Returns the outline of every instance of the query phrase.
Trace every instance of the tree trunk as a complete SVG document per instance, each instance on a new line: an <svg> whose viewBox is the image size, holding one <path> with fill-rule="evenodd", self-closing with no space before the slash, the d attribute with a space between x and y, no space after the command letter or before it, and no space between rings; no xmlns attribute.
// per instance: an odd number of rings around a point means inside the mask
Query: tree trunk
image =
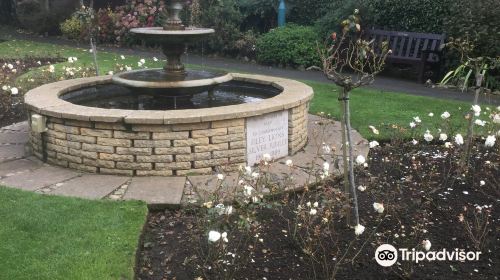
<svg viewBox="0 0 500 280"><path fill-rule="evenodd" d="M354 208L354 212L356 225L360 224L359 217L359 213L357 196L355 182L354 174L353 151L351 135L350 111L349 100L349 92L347 91L344 96L345 112L346 127L347 135L347 141L349 152L349 180L351 188L351 193L353 198Z"/></svg>
<svg viewBox="0 0 500 280"><path fill-rule="evenodd" d="M343 167L343 173L344 193L346 197L346 201L350 204L350 198L349 177L347 150L348 148L346 144L346 128L345 121L346 123L345 112L346 112L345 107L345 102L341 102L345 97L345 89L342 88L341 92L339 92L339 100L341 103L341 119L342 141L342 145ZM348 227L351 223L351 208L346 213L346 221Z"/></svg>
<svg viewBox="0 0 500 280"><path fill-rule="evenodd" d="M94 22L94 18L92 18L89 27L90 42L90 46L92 50L93 58L96 74L96 76L99 76L99 67L97 57L97 46L96 48L97 40L97 33L93 26ZM94 11L95 13L93 6L93 1L91 0L89 4L91 6L89 6L92 12L92 17L94 17L95 16Z"/></svg>
<svg viewBox="0 0 500 280"><path fill-rule="evenodd" d="M462 165L462 171L468 170L469 161L472 147L473 143L473 135L474 121L475 117L474 112L471 107L469 111L469 115L467 137L465 145L465 149L462 160L461 159ZM482 82L484 77L481 73L481 67L477 67L475 75L476 79L476 87L475 94L473 102L473 105L478 105L478 99L482 89Z"/></svg>

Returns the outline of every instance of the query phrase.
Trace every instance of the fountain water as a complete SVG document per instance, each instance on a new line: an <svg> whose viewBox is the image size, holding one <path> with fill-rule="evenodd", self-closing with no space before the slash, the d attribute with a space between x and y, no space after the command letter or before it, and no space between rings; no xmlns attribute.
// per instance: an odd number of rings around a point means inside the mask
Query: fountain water
<svg viewBox="0 0 500 280"><path fill-rule="evenodd" d="M186 70L180 59L187 45L201 40L214 33L214 29L185 27L178 16L187 1L169 0L168 5L168 16L162 27L137 28L130 31L143 39L160 45L168 60L163 69L145 69L120 73L113 76L104 76L61 81L41 86L30 91L24 97L30 120L30 143L34 155L50 163L88 172L134 176L181 176L189 174L208 174L223 169L227 171L238 169L240 165L254 165L266 152L276 159L295 153L304 147L307 141L308 107L314 93L310 87L297 81L269 76L228 73L221 71L202 71Z"/></svg>

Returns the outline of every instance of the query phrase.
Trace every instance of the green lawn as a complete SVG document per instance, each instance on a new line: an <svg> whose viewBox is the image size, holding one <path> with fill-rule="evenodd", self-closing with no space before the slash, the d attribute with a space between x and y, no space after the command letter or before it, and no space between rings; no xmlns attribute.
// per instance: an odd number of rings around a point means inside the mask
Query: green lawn
<svg viewBox="0 0 500 280"><path fill-rule="evenodd" d="M0 279L133 279L133 271L135 263L135 253L147 213L146 205L141 202L92 201L72 198L41 195L0 186Z"/></svg>
<svg viewBox="0 0 500 280"><path fill-rule="evenodd" d="M402 93L361 88L354 91L351 98L352 118L352 126L368 139L386 140L391 138L391 131L383 128L394 123L408 129L410 123L416 115L422 119L422 123L418 130L418 135L414 137L420 137L427 128L436 135L439 128L443 128L443 122L439 115L445 111L451 113L447 131L451 133L464 130L465 123L462 117L470 107L468 103L410 95ZM79 67L91 66L93 57L87 48L79 48L67 47L21 40L12 40L0 43L0 58L22 58L27 56L38 57L57 57L62 58L66 61L56 64L56 72L62 73L62 66ZM332 84L307 81L303 81L314 88L315 96L311 104L311 113L325 112L331 114L335 119L339 119L339 105L337 101L337 87ZM142 58L135 56L127 56L122 60L119 54L108 52L98 52L100 73L107 73L114 70L117 63L124 64L137 68L137 62ZM35 76L41 73L40 69L34 69L18 78L18 86L26 90L33 86L26 82L26 78ZM164 62L146 59L146 67L160 67ZM372 135L369 125L377 127L380 131L380 135ZM71 56L79 57L75 64L67 62L66 58ZM403 133L408 138L413 136L409 130ZM427 116L430 112L434 113L434 117ZM190 65L189 67L196 68L201 67ZM163 56L159 53L158 58Z"/></svg>
<svg viewBox="0 0 500 280"><path fill-rule="evenodd" d="M435 136L437 133L437 129L448 127L448 131L453 132L464 131L466 123L463 117L466 111L470 108L470 104L462 102L410 95L402 93L381 91L372 89L361 88L353 91L351 94L350 102L352 114L351 118L352 126L357 130L367 139L386 140L391 138L392 130L387 128L393 124L397 124L407 130L405 134L406 138L412 136L409 125L413 118L418 116L423 121L417 130L421 134L428 128ZM336 119L340 119L340 107L337 100L338 93L338 89L329 84L304 81L314 88L315 95L310 107L310 112L315 114L320 112L329 113ZM451 115L448 125L443 121L440 116L444 111L448 111ZM370 125L374 126L380 131L380 135L374 135L369 127ZM433 117L429 117L429 113L434 113Z"/></svg>
<svg viewBox="0 0 500 280"><path fill-rule="evenodd" d="M89 48L80 48L56 45L23 40L11 40L0 43L0 58L17 59L21 59L26 57L43 58L63 58L65 61L57 64L59 69L63 66L93 66L93 55L89 52ZM101 72L104 73L114 69L116 63L128 64L136 67L140 57L127 56L122 60L119 54L99 51L97 55ZM157 67L163 64L161 61L155 62L149 59L145 65L149 67ZM75 63L66 62L68 57L77 57L78 61Z"/></svg>

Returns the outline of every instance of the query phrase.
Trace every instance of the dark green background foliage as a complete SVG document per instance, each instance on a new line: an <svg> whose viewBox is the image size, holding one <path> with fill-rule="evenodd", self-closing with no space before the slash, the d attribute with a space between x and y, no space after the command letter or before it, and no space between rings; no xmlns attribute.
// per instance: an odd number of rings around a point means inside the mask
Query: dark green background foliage
<svg viewBox="0 0 500 280"><path fill-rule="evenodd" d="M479 56L483 55L494 56L500 56L500 0L475 0L473 1L463 0L452 1L449 15L443 20L444 30L448 35L457 38L467 36L475 43L475 55Z"/></svg>
<svg viewBox="0 0 500 280"><path fill-rule="evenodd" d="M205 53L217 53L228 56L245 57L252 59L259 51L259 60L274 64L307 65L315 60L315 48L311 48L304 41L309 39L314 46L317 41L323 41L334 31L339 31L341 21L351 15L356 8L360 10L363 28L379 28L390 30L435 33L444 33L454 38L469 36L476 46L474 55L498 56L500 52L500 0L331 0L286 0L287 10L287 22L313 27L314 30L295 27L282 31L277 39L273 41L274 32L259 40L259 47L266 48L259 50L256 46L258 37L276 27L279 0L199 0L201 8L200 19L201 26L215 28L217 33L203 44ZM281 56L283 51L287 55L297 55L297 51L290 51L299 43L306 47L298 58L273 58L273 56ZM115 35L118 30L113 21L121 22L121 17L116 17L109 23L108 34ZM457 58L448 54L447 65L451 68L458 63ZM123 0L129 5L138 5L146 0ZM190 12L187 8L182 15L187 23L190 18ZM301 33L296 36L289 35L290 29ZM278 50L275 54L267 54L270 49ZM284 49L270 48L278 44ZM127 30L118 32L126 37ZM200 45L192 49L200 50ZM305 54L308 50L313 53ZM294 40L289 42L283 40Z"/></svg>
<svg viewBox="0 0 500 280"><path fill-rule="evenodd" d="M310 25L314 24L316 20L326 14L331 6L332 0L289 0L285 2L288 4L287 9L288 10L287 17L287 21L303 25Z"/></svg>
<svg viewBox="0 0 500 280"><path fill-rule="evenodd" d="M369 19L372 25L382 29L432 33L442 33L443 19L449 12L449 4L455 0L370 0L364 0L363 6L369 13Z"/></svg>
<svg viewBox="0 0 500 280"><path fill-rule="evenodd" d="M202 9L201 18L201 22L203 26L216 28L217 32L217 36L213 36L208 42L206 50L210 52L222 52L226 55L230 55L253 56L251 50L258 34L265 33L277 26L277 17L279 0L201 0L200 2ZM324 12L328 6L327 3L331 0L287 0L287 21L292 23L307 24L313 24Z"/></svg>
<svg viewBox="0 0 500 280"><path fill-rule="evenodd" d="M208 51L224 53L228 55L233 55L237 53L236 42L238 40L242 37L242 33L240 30L240 26L242 22L241 14L234 0L202 0L200 3L202 13L201 14L201 25L205 27L210 27L216 30L217 34L209 39L206 47Z"/></svg>
<svg viewBox="0 0 500 280"><path fill-rule="evenodd" d="M243 19L241 27L244 30L248 30L252 29L257 31L261 33L266 32L275 27L277 22L277 9L279 4L279 0L238 0L237 3Z"/></svg>
<svg viewBox="0 0 500 280"><path fill-rule="evenodd" d="M338 32L340 31L340 23L350 15L352 14L355 9L360 9L361 17L363 21L362 24L366 23L366 18L369 14L363 6L361 1L355 0L332 0L327 4L322 16L315 20L314 25L315 29L318 33L318 37L324 38L329 37L331 33L335 31Z"/></svg>
<svg viewBox="0 0 500 280"><path fill-rule="evenodd" d="M496 0L441 0L437 1L431 0L332 0L328 6L324 15L316 20L315 26L321 36L326 36L333 31L338 31L340 21L345 18L356 8L360 9L364 27L372 27L390 30L446 34L454 38L464 37L468 34L471 40L476 43L475 55L499 56L500 52L500 2Z"/></svg>
<svg viewBox="0 0 500 280"><path fill-rule="evenodd" d="M268 33L261 36L257 41L257 61L261 63L267 64L298 67L296 66L302 66L306 67L314 65L319 65L320 61L317 49L317 35L314 29L311 27L290 24L286 26L272 30Z"/></svg>

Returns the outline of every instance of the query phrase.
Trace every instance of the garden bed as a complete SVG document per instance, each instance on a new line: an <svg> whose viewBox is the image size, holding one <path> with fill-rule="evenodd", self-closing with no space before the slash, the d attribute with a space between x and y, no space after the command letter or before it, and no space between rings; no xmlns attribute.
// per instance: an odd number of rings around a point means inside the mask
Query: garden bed
<svg viewBox="0 0 500 280"><path fill-rule="evenodd" d="M494 279L498 274L500 242L495 234L499 229L498 190L500 174L498 146L486 150L481 142L473 150L470 172L463 175L456 172L461 149L432 145L415 145L387 146L371 149L369 167L357 170L358 184L367 187L363 192L358 192L361 222L366 228L363 234L356 237L352 228L346 227L340 177L330 181L325 185L301 194L293 194L270 202L257 212L257 219L260 223L256 240L246 241L244 231L228 231L228 243L222 243L229 255L224 259L232 264L224 264L222 259L218 262L205 262L209 247L219 243L209 243L207 239L208 229L202 215L203 209L153 212L149 215L138 258L137 276L142 279L225 279L218 271L235 271L233 279L327 279L323 274L325 267L333 268L339 263L336 278L341 279ZM401 260L391 268L382 268L374 259L375 250L380 245L386 243L397 247L424 251L423 240L431 241L431 251L463 249L467 251L482 251L479 261L422 261L417 264ZM466 222L473 223L475 216L480 218L476 221L489 223L481 231L486 233L483 241L475 244L467 233ZM295 238L307 236L316 227L321 238L320 246L306 247ZM326 266L312 261L307 253L312 248L327 248L315 251L315 256L328 260ZM319 202L316 215L309 215L309 209L306 202ZM300 226L294 240L293 227L296 221L309 224L309 230ZM381 215L374 211L373 202L383 203L385 210ZM236 213L243 213L236 205ZM321 222L327 216L330 222ZM334 210L328 214L328 208Z"/></svg>
<svg viewBox="0 0 500 280"><path fill-rule="evenodd" d="M34 68L49 64L55 60L51 58L28 58L20 60L12 59L4 59L0 59L0 86L6 86L15 87L16 82L16 78L29 71ZM22 92L26 89L18 88L18 94L12 94L10 90L4 90L0 88L0 127L25 120L27 118L23 100L23 96ZM8 66L11 65L12 69Z"/></svg>

